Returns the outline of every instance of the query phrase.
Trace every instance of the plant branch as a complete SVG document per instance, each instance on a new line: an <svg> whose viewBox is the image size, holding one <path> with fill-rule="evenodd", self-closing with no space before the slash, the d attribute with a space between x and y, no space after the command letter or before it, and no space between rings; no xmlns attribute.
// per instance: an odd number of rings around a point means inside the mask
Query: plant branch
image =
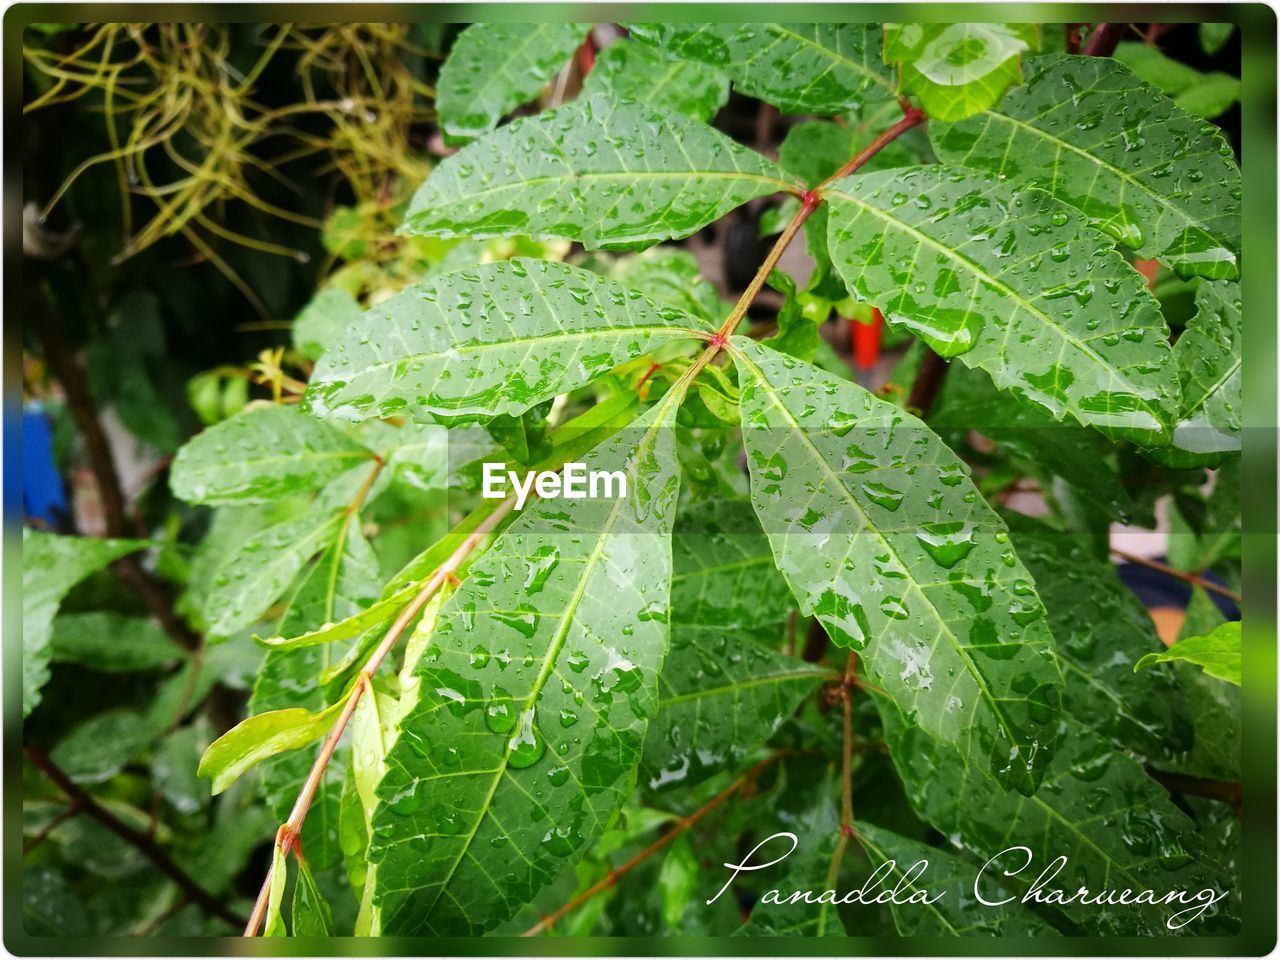
<svg viewBox="0 0 1280 960"><path fill-rule="evenodd" d="M125 501L111 449L96 413L87 386L83 369L62 337L57 319L42 301L34 304L40 318L33 328L39 331L49 369L62 386L69 410L83 441L99 496L107 535L113 538L126 538L131 533L126 524ZM199 648L200 639L175 613L170 592L144 569L136 556L130 555L113 562L112 568L139 597L152 615L175 643L189 651Z"/></svg>
<svg viewBox="0 0 1280 960"><path fill-rule="evenodd" d="M1127 31L1129 25L1125 23L1102 23L1097 26L1088 39L1083 52L1087 56L1106 57L1112 55Z"/></svg>
<svg viewBox="0 0 1280 960"><path fill-rule="evenodd" d="M906 406L916 411L920 419L926 419L945 379L950 364L937 353L925 345L925 353L906 401Z"/></svg>
<svg viewBox="0 0 1280 960"><path fill-rule="evenodd" d="M1110 552L1115 556L1128 562L1152 569L1190 584L1218 594L1231 600L1238 605L1242 603L1242 595L1196 574L1179 570L1161 562L1127 552L1111 546Z"/></svg>
<svg viewBox="0 0 1280 960"><path fill-rule="evenodd" d="M1238 814L1241 806L1241 783L1200 778L1148 768L1147 772L1154 779L1171 792L1211 799L1231 804Z"/></svg>
<svg viewBox="0 0 1280 960"><path fill-rule="evenodd" d="M394 621L381 642L364 664L341 712L325 739L285 824L278 830L275 843L281 854L286 854L296 845L308 810L339 741L373 675L403 633L433 596L454 577L456 571L469 554L494 530L514 506L514 497L504 501L469 534L444 563L437 567L418 593ZM252 912L244 928L244 937L255 936L266 912L275 866L273 858Z"/></svg>
<svg viewBox="0 0 1280 960"><path fill-rule="evenodd" d="M75 783L40 750L32 746L24 746L24 752L34 765L66 795L74 808L96 820L109 830L136 848L154 864L158 870L175 883L188 899L197 904L209 914L225 921L234 927L239 927L243 919L219 899L203 889L150 837L121 820L94 800L91 796Z"/></svg>
<svg viewBox="0 0 1280 960"><path fill-rule="evenodd" d="M688 817L678 819L673 827L660 838L616 868L610 870L605 878L590 887L523 933L523 937L532 937L547 930L564 917L604 890L614 886L620 878L662 849L680 835L694 826L709 813L754 780L766 768L789 754L784 750L766 758L753 766L722 791Z"/></svg>

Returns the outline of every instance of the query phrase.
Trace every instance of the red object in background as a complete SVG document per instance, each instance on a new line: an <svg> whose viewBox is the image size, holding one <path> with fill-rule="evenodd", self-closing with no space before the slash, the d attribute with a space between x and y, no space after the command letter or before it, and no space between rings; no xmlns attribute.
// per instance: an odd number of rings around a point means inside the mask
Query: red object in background
<svg viewBox="0 0 1280 960"><path fill-rule="evenodd" d="M857 369L866 370L874 366L879 355L883 331L883 316L878 308L872 308L872 319L870 323L863 323L855 319L852 323L852 334L854 359Z"/></svg>
<svg viewBox="0 0 1280 960"><path fill-rule="evenodd" d="M1154 286L1159 266L1158 260L1147 260L1135 259L1133 262L1133 268L1142 275L1147 282L1148 287Z"/></svg>

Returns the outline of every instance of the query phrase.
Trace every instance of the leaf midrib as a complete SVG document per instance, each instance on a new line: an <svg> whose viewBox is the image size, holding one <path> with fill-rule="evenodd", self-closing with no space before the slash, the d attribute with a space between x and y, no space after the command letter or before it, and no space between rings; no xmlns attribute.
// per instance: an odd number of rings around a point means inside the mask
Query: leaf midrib
<svg viewBox="0 0 1280 960"><path fill-rule="evenodd" d="M1016 127L1034 134L1054 144L1092 161L1138 189L1142 194L1152 199L1191 226L1195 227L1214 239L1220 239L1215 232L1164 197L1147 186L1142 180L1092 153L1027 122L997 111L989 110L983 112L988 116L1004 120Z"/></svg>
<svg viewBox="0 0 1280 960"><path fill-rule="evenodd" d="M601 529L595 545L583 566L581 574L548 647L548 651L521 710L521 715L535 705L547 680L553 675L556 661L571 628L591 577L604 551L609 534L628 498L618 498L614 503ZM481 826L489 814L493 798L509 766L511 743L509 739L504 750L504 754L475 820L445 877L439 884L435 895L424 911L425 917L431 915L472 844ZM654 423L648 433L637 447L637 452L651 443L672 401L683 392L674 388L661 401L654 416ZM638 452L634 462L639 462Z"/></svg>
<svg viewBox="0 0 1280 960"><path fill-rule="evenodd" d="M783 402L780 395L764 375L762 369L731 341L727 346L734 353L735 359L751 367L758 383L767 390L774 401L773 405L789 422L808 447L824 472L835 482L843 497L863 520L865 530L871 533L899 563L913 587L931 613L976 684L982 699L987 702L1000 727L1015 746L1021 741L966 650L950 627L949 621L943 617L913 574L909 565L904 562L893 545L870 520L841 478L833 469Z"/></svg>
<svg viewBox="0 0 1280 960"><path fill-rule="evenodd" d="M1162 410L1152 407L1148 401L1137 394L1140 387L1121 374L1121 367L1111 365L1084 341L1074 336L1050 315L1019 294L1017 290L990 274L984 267L945 244L936 240L912 225L892 216L887 212L848 193L833 189L829 193L855 205L888 224L899 228L969 270L980 279L989 283L1033 316L1039 318L1045 325L1058 333L1062 340L1074 346L1086 357L1094 362L1107 376L1128 386L1141 407L1162 426L1167 422ZM1078 406L1073 402L1066 405L1073 410Z"/></svg>

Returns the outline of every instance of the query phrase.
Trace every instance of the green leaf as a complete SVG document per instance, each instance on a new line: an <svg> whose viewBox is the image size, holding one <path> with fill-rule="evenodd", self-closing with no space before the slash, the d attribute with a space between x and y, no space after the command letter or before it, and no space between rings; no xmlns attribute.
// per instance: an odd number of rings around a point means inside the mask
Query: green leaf
<svg viewBox="0 0 1280 960"><path fill-rule="evenodd" d="M1007 541L1006 527L975 491L963 463L919 421L855 386L738 336L730 342L743 384L742 413L753 504L772 545L775 561L807 614L816 616L836 645L860 651L869 676L923 727L990 769L1005 787L1032 793L1053 751L1061 682L1043 609L1031 579Z"/></svg>
<svg viewBox="0 0 1280 960"><path fill-rule="evenodd" d="M445 135L454 140L478 137L493 129L505 115L533 98L562 68L590 30L590 24L558 22L525 23L475 23L463 30L454 43L439 75L437 105Z"/></svg>
<svg viewBox="0 0 1280 960"><path fill-rule="evenodd" d="M738 766L748 753L774 733L805 696L815 691L830 673L812 664L769 648L766 644L781 641L794 602L786 582L774 567L772 551L748 504L734 501L700 503L691 517L680 517L673 545L673 575L671 585L671 648L659 679L659 709L646 738L640 778L651 789L693 785L723 768Z"/></svg>
<svg viewBox="0 0 1280 960"><path fill-rule="evenodd" d="M40 702L42 688L49 678L50 642L54 617L63 598L78 583L115 560L146 546L142 541L102 539L60 536L24 528L22 536L22 714L25 718Z"/></svg>
<svg viewBox="0 0 1280 960"><path fill-rule="evenodd" d="M1000 107L953 125L931 124L931 138L941 161L989 171L1016 186L1036 186L1082 211L1096 225L1144 257L1161 259L1180 273L1219 279L1236 277L1240 230L1240 175L1229 148L1217 129L1183 111L1112 58L1050 56L1028 61L1029 81L1006 96Z"/></svg>
<svg viewBox="0 0 1280 960"><path fill-rule="evenodd" d="M714 286L702 276L696 258L686 250L662 245L628 257L619 263L613 274L613 279L643 294L660 305L674 308L705 322L716 329L728 311L723 305Z"/></svg>
<svg viewBox="0 0 1280 960"><path fill-rule="evenodd" d="M303 401L310 413L356 420L397 414L481 417L520 413L538 403L581 386L614 367L674 342L696 338L702 324L684 313L657 305L635 292L591 272L555 262L520 259L489 264L417 284L368 312L360 326L349 331L317 366Z"/></svg>
<svg viewBox="0 0 1280 960"><path fill-rule="evenodd" d="M379 591L381 580L377 560L359 528L358 518L353 518L311 570L304 572L279 623L279 631L291 634L326 625L363 609ZM332 689L326 697L325 681L327 672L341 661L341 652L327 645L304 649L269 650L257 674L248 708L251 715L291 708L317 714L331 706ZM340 861L341 851L338 830L340 800L346 770L341 751L330 760L303 825L302 847L317 869L327 869ZM277 820L286 820L314 761L314 750L297 750L267 758L260 768L264 795ZM358 653L363 647L359 640L350 648Z"/></svg>
<svg viewBox="0 0 1280 960"><path fill-rule="evenodd" d="M186 655L155 621L102 611L87 613L65 614L54 619L49 649L52 659L58 662L74 662L98 671L110 673L157 670L171 665Z"/></svg>
<svg viewBox="0 0 1280 960"><path fill-rule="evenodd" d="M665 23L629 23L632 36L660 48L666 55L713 66L727 74L738 91L773 104L785 113L831 115L858 108L868 91L876 86L892 89L892 75L880 60L881 32L878 24L838 23Z"/></svg>
<svg viewBox="0 0 1280 960"><path fill-rule="evenodd" d="M999 904L1009 895L989 882L984 888L984 894L994 906L973 900L973 884L980 865L931 846L901 836L869 823L856 822L855 835L875 868L887 866L881 889L898 889L900 898L889 903L898 933L905 937L924 936L1054 936L1055 930L1015 900ZM906 898L923 890L924 902L905 903ZM927 866L922 874L912 869L923 861Z"/></svg>
<svg viewBox="0 0 1280 960"><path fill-rule="evenodd" d="M1199 38L1201 46L1205 53L1211 55L1217 54L1227 43L1235 28L1233 23L1200 23L1199 28Z"/></svg>
<svg viewBox="0 0 1280 960"><path fill-rule="evenodd" d="M330 937L333 933L333 917L328 901L321 892L306 860L300 858L298 874L294 887L292 909L293 937Z"/></svg>
<svg viewBox="0 0 1280 960"><path fill-rule="evenodd" d="M314 490L358 464L372 461L372 453L346 434L289 406L273 405L250 407L236 416L204 430L181 448L171 464L170 483L174 495L187 502L214 505L261 503Z"/></svg>
<svg viewBox="0 0 1280 960"><path fill-rule="evenodd" d="M280 845L276 843L273 848L272 870L267 907L263 923L263 937L288 937L288 929L282 914L282 910L287 883L288 857Z"/></svg>
<svg viewBox="0 0 1280 960"><path fill-rule="evenodd" d="M1108 556L1098 557L1088 534L1061 533L1027 517L1008 516L1015 546L1043 595L1065 680L1063 699L1066 712L1124 749L1159 761L1190 746L1193 736L1190 715L1180 686L1170 670L1158 670L1135 676L1133 667L1162 646L1150 615L1136 595L1120 581Z"/></svg>
<svg viewBox="0 0 1280 960"><path fill-rule="evenodd" d="M829 245L833 260L853 295L880 308L886 319L911 331L940 353L986 371L995 383L1060 419L1068 415L1117 439L1139 439L1154 445L1167 440L1175 389L1166 327L1158 305L1139 274L1078 214L1038 191L1019 191L989 175L932 165L850 177L836 183L829 192Z"/></svg>
<svg viewBox="0 0 1280 960"><path fill-rule="evenodd" d="M345 511L314 511L308 514L273 525L252 536L226 555L205 597L204 603L211 620L209 632L217 636L227 636L255 622L284 592L309 559L332 542L334 535L343 525Z"/></svg>
<svg viewBox="0 0 1280 960"><path fill-rule="evenodd" d="M929 823L983 863L1000 854L997 864L984 871L1021 896L1055 857L1067 858L1062 872L1047 884L1047 890L1062 888L1068 897L1083 885L1093 895L1122 889L1230 893L1221 876L1197 861L1201 849L1192 823L1139 764L1075 721L1067 720L1059 748L1038 791L1029 797L1006 792L959 751L937 741L906 721L893 705L877 697L892 758L904 782L913 808ZM1207 916L1177 931L1165 925L1184 906L1137 903L1106 910L1078 900L1060 904L1049 903L1039 909L1062 917L1061 930L1074 925L1095 936L1147 936L1223 932L1216 919ZM1027 865L1027 854L1016 847L1028 847L1034 860Z"/></svg>
<svg viewBox="0 0 1280 960"><path fill-rule="evenodd" d="M778 167L708 126L684 116L633 103L617 103L598 96L582 98L565 106L514 122L442 162L413 197L401 232L420 235L491 237L518 233L538 239L575 239L592 250L607 246L634 246L687 236L755 197L798 189Z"/></svg>
<svg viewBox="0 0 1280 960"><path fill-rule="evenodd" d="M672 843L663 859L657 878L657 884L661 897L663 923L668 930L679 932L686 907L693 903L700 875L700 862L687 832Z"/></svg>
<svg viewBox="0 0 1280 960"><path fill-rule="evenodd" d="M199 760L213 737L209 722L203 717L168 734L158 745L152 763L152 785L175 811L185 815L195 814L207 808L210 797L207 785L200 780L197 772Z"/></svg>
<svg viewBox="0 0 1280 960"><path fill-rule="evenodd" d="M350 327L359 321L362 311L360 305L350 293L339 287L325 287L319 291L294 319L292 330L293 345L308 359L315 361Z"/></svg>
<svg viewBox="0 0 1280 960"><path fill-rule="evenodd" d="M1195 292L1197 313L1174 344L1173 357L1179 373L1182 391L1181 405L1174 425L1172 446L1149 451L1158 461L1177 468L1217 465L1238 454L1241 445L1240 434L1243 425L1242 340L1242 306L1239 286L1235 283L1202 281Z"/></svg>
<svg viewBox="0 0 1280 960"><path fill-rule="evenodd" d="M1150 653L1142 657L1134 666L1135 672L1156 664L1175 661L1191 663L1203 669L1205 674L1241 687L1242 634L1240 621L1229 621L1222 624L1211 633L1204 636L1181 639L1165 652Z"/></svg>
<svg viewBox="0 0 1280 960"><path fill-rule="evenodd" d="M999 391L984 372L957 367L950 370L927 418L931 428L950 440L953 448L960 449L972 430L994 442L1021 462L1017 464L1043 480L1043 486L1050 488L1055 477L1066 482L1116 520L1129 522L1136 508L1108 456L1110 444L1094 431L1068 423L1060 423L1008 392ZM914 349L923 350L923 343Z"/></svg>
<svg viewBox="0 0 1280 960"><path fill-rule="evenodd" d="M626 498L546 501L527 508L481 559L444 608L433 641L417 670L419 701L402 721L379 791L369 860L376 862L383 933L443 935L479 933L508 918L596 838L631 790L648 720L657 708L657 677L666 651L670 565L669 537L678 485L673 436L678 390L584 459L589 469L626 470L629 476Z"/></svg>
<svg viewBox="0 0 1280 960"><path fill-rule="evenodd" d="M844 937L848 932L832 901L843 891L822 897L840 879L831 872L838 850L849 843L841 834L837 804L840 789L829 775L811 781L807 807L783 821L796 840L795 848L786 858L783 878L769 884L770 888L753 907L747 922L734 933L734 937ZM768 862L785 854L791 842L782 834L759 848L753 862ZM791 891L815 891L819 902L787 903ZM773 881L778 867L762 876L763 882ZM781 902L769 902L770 894L780 894Z"/></svg>
<svg viewBox="0 0 1280 960"><path fill-rule="evenodd" d="M142 713L124 708L110 710L91 718L72 729L50 752L51 759L73 781L83 784L102 783L112 778L145 749L157 732Z"/></svg>
<svg viewBox="0 0 1280 960"><path fill-rule="evenodd" d="M204 753L198 769L198 775L212 779L212 793L220 794L245 772L265 759L287 751L295 750L323 737L335 722L345 701L340 701L316 713L297 708L270 711L249 717L218 738Z"/></svg>
<svg viewBox="0 0 1280 960"><path fill-rule="evenodd" d="M1142 43L1123 43L1115 50L1114 58L1129 67L1137 77L1155 87L1173 100L1180 108L1205 119L1217 117L1239 101L1241 89L1240 79L1221 72L1205 73L1169 57L1153 46Z"/></svg>
<svg viewBox="0 0 1280 960"><path fill-rule="evenodd" d="M23 870L21 885L22 931L29 937L51 938L88 937L92 932L83 900L75 893L58 870L43 864L34 864Z"/></svg>
<svg viewBox="0 0 1280 960"><path fill-rule="evenodd" d="M1163 768L1171 771L1203 778L1238 781L1241 777L1243 709L1241 688L1211 677L1201 669L1188 663L1174 661L1169 665L1178 676L1193 716L1196 739L1191 749ZM1203 588L1196 586L1192 590L1183 625L1177 642L1211 633L1226 621L1221 612Z"/></svg>
<svg viewBox="0 0 1280 960"><path fill-rule="evenodd" d="M602 95L612 99L635 101L658 109L676 111L703 122L709 121L728 99L728 80L719 70L696 62L666 59L644 44L624 40L613 43L598 56L582 87L582 96Z"/></svg>
<svg viewBox="0 0 1280 960"><path fill-rule="evenodd" d="M899 66L899 91L916 95L931 118L943 121L959 120L995 105L1009 86L1018 82L1021 76L1020 55L1038 45L1037 27L1027 24L979 23L887 23L885 27L884 59Z"/></svg>

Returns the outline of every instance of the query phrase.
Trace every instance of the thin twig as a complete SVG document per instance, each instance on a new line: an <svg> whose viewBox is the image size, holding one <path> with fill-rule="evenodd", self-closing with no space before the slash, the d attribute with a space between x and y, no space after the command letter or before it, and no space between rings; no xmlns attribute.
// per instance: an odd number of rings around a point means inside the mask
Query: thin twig
<svg viewBox="0 0 1280 960"><path fill-rule="evenodd" d="M535 936L550 928L561 919L604 890L614 886L618 880L695 825L709 813L752 781L766 768L789 754L785 751L769 756L752 767L700 808L688 816L677 820L672 828L661 837L617 868L611 869L604 878L540 921L521 935L525 937Z"/></svg>
<svg viewBox="0 0 1280 960"><path fill-rule="evenodd" d="M427 603L453 576L466 557L493 531L514 506L514 498L507 498L467 536L450 557L433 572L419 592L395 620L381 642L364 664L336 722L325 739L286 822L278 831L275 843L282 856L290 851L297 842L308 810L339 741L373 675L405 630ZM273 858L252 912L244 928L244 937L255 936L266 912L275 865Z"/></svg>
<svg viewBox="0 0 1280 960"><path fill-rule="evenodd" d="M1171 792L1211 799L1231 804L1238 816L1241 808L1241 783L1200 778L1148 768L1147 772L1154 779Z"/></svg>
<svg viewBox="0 0 1280 960"><path fill-rule="evenodd" d="M172 880L187 897L211 915L223 920L235 927L240 927L242 919L219 899L203 889L150 837L121 820L98 803L54 764L52 760L36 747L24 746L24 752L34 765L67 796L73 805L136 848L154 864L158 870Z"/></svg>
<svg viewBox="0 0 1280 960"><path fill-rule="evenodd" d="M1161 562L1130 553L1112 546L1109 551L1115 556L1128 562L1152 569L1190 584L1218 594L1231 600L1238 605L1242 603L1242 595L1196 574L1179 570Z"/></svg>
<svg viewBox="0 0 1280 960"><path fill-rule="evenodd" d="M25 844L22 851L24 857L34 850L43 842L63 823L80 813L82 809L78 803L72 801L33 836L31 840Z"/></svg>

